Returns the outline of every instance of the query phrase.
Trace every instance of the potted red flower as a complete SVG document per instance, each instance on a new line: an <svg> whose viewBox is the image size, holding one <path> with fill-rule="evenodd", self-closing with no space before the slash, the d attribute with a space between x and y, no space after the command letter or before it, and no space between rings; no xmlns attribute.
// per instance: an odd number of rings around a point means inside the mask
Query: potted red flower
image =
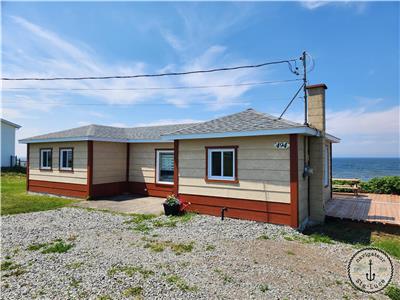
<svg viewBox="0 0 400 300"><path fill-rule="evenodd" d="M181 202L180 201L176 196L172 194L173 195L169 195L163 204L164 208L165 215L179 215L180 213Z"/></svg>

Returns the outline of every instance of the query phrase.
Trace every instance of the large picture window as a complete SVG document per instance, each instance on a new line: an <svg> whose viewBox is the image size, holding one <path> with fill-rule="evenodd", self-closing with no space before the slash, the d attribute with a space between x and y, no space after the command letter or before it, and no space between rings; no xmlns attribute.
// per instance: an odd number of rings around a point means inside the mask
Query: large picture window
<svg viewBox="0 0 400 300"><path fill-rule="evenodd" d="M45 170L51 170L52 168L52 149L50 148L46 149L40 149L40 169Z"/></svg>
<svg viewBox="0 0 400 300"><path fill-rule="evenodd" d="M60 166L60 170L71 171L73 170L73 148L60 148L60 156L59 160Z"/></svg>
<svg viewBox="0 0 400 300"><path fill-rule="evenodd" d="M166 184L173 184L174 182L174 154L173 150L156 150L156 181L157 183Z"/></svg>
<svg viewBox="0 0 400 300"><path fill-rule="evenodd" d="M234 181L237 179L236 168L236 148L207 148L207 158L208 163L207 168L207 179L216 180Z"/></svg>

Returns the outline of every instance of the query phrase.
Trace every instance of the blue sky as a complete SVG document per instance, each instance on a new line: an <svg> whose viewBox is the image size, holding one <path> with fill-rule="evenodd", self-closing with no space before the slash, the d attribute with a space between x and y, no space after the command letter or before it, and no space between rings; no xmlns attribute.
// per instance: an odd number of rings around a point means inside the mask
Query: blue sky
<svg viewBox="0 0 400 300"><path fill-rule="evenodd" d="M309 73L309 84L327 83L327 128L330 133L342 138L342 142L334 147L334 156L399 156L399 3L355 2L291 2L237 3L112 3L101 2L75 3L34 3L2 2L2 74L9 77L36 76L48 77L56 76L115 75L180 71L236 65L297 57L306 49L316 61L315 69ZM281 84L219 88L175 90L107 91L84 91L2 90L2 117L23 126L16 135L20 138L85 125L90 123L119 126L130 126L202 121L250 108L278 115L299 87L299 82ZM255 70L164 78L74 82L4 82L2 87L115 88L189 86L228 84L297 78L284 64ZM302 99L297 99L284 117L301 122L303 118ZM25 156L25 146L17 144L17 155Z"/></svg>

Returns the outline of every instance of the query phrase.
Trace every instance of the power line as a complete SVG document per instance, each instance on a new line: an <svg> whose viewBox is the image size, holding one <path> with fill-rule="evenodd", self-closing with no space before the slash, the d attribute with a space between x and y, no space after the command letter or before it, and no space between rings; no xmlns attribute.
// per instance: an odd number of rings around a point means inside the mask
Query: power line
<svg viewBox="0 0 400 300"><path fill-rule="evenodd" d="M231 84L213 85L186 86L164 87L155 87L133 88L60 88L38 87L23 87L3 88L3 90L34 90L57 91L129 91L152 90L173 90L194 89L217 88L235 87L246 86L263 85L268 84L283 83L300 81L303 79L288 79L286 80L265 81L257 82L252 82Z"/></svg>
<svg viewBox="0 0 400 300"><path fill-rule="evenodd" d="M231 67L218 68L203 70L198 70L182 72L175 72L152 74L126 75L102 76L71 77L51 77L47 78L33 77L11 78L7 77L2 77L2 80L9 81L44 81L67 80L93 80L116 79L122 79L145 78L152 77L175 76L209 73L224 71L230 71L242 69L258 68L263 66L287 63L289 68L292 73L298 74L296 67L293 71L292 61L296 63L297 59L291 59L287 60L283 60L268 62L252 65L246 65Z"/></svg>
<svg viewBox="0 0 400 300"><path fill-rule="evenodd" d="M290 106L294 100L295 100L299 93L303 88L304 87L304 83L303 83L293 97L285 108L283 112L281 114L278 119L281 119L282 117Z"/></svg>
<svg viewBox="0 0 400 300"><path fill-rule="evenodd" d="M38 104L49 105L72 106L116 106L151 105L176 105L175 103L161 102L148 102L126 103L91 103L87 102L65 103L54 101L56 102L38 102ZM188 101L187 106L198 105L207 105L218 104L217 102L213 101L199 101L197 102L189 102ZM19 104L24 101L16 101L13 99L3 99L3 104ZM238 102L234 104L247 105L248 103L246 102ZM272 99L270 100L282 101L285 99Z"/></svg>

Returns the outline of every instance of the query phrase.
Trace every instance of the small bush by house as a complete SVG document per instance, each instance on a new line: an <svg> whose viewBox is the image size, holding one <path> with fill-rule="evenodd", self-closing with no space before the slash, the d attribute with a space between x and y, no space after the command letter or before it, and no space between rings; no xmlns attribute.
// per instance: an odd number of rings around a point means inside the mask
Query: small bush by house
<svg viewBox="0 0 400 300"><path fill-rule="evenodd" d="M360 191L365 193L388 194L393 194L400 195L400 176L386 176L382 177L377 177L372 179L368 181L362 182L360 184ZM333 185L344 185L348 184L348 182L340 180L333 180ZM348 192L348 190L344 188L345 189L335 189L335 191L342 192Z"/></svg>
<svg viewBox="0 0 400 300"><path fill-rule="evenodd" d="M394 194L399 195L400 193L400 176L384 176L386 177L374 178L366 182L362 182L361 185L361 190L364 192L372 193L385 194Z"/></svg>

